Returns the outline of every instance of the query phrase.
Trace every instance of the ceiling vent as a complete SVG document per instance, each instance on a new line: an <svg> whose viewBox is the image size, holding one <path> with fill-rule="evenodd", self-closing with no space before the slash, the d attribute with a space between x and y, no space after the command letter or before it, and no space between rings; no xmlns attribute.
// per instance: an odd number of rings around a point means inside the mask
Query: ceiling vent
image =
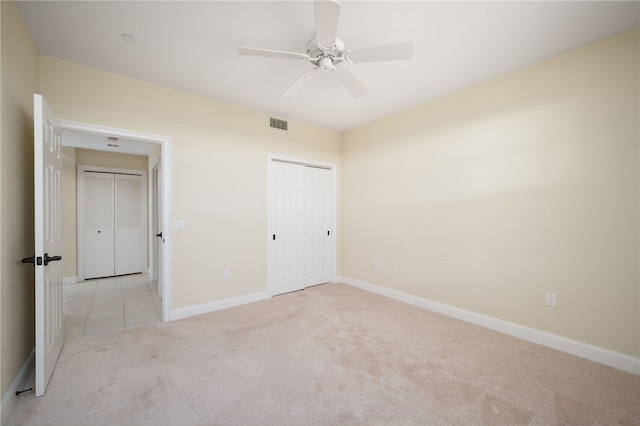
<svg viewBox="0 0 640 426"><path fill-rule="evenodd" d="M270 127L273 128L282 130L287 131L288 129L288 122L284 120L277 119L272 117L270 117Z"/></svg>

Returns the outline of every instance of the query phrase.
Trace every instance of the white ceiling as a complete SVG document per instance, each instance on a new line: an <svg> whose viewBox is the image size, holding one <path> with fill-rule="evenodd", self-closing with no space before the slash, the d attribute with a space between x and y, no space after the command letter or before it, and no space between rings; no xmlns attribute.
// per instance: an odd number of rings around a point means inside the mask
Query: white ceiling
<svg viewBox="0 0 640 426"><path fill-rule="evenodd" d="M217 100L339 131L349 129L474 84L624 31L640 25L640 1L586 1L439 2L431 1L343 1L338 34L349 49L407 41L415 41L415 55L413 61L350 64L349 68L369 89L369 94L356 99L328 75L316 79L291 98L281 98L279 94L311 65L304 61L238 56L237 47L245 46L303 53L307 41L314 36L313 4L309 1L207 1L43 1L19 1L18 5L39 50L43 54L208 97ZM135 35L136 42L127 42L120 37L124 33Z"/></svg>

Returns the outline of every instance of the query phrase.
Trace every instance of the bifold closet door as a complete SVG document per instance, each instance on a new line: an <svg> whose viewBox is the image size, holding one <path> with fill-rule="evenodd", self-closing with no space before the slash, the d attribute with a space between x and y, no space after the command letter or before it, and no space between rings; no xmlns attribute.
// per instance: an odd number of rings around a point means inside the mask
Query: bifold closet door
<svg viewBox="0 0 640 426"><path fill-rule="evenodd" d="M115 175L109 173L89 172L84 172L84 271L86 279L110 276L114 275L115 262L114 253L114 207L115 203L114 190Z"/></svg>
<svg viewBox="0 0 640 426"><path fill-rule="evenodd" d="M129 274L142 272L143 258L143 225L145 210L142 201L142 176L136 175L115 174L115 247L114 251L115 263L115 275Z"/></svg>
<svg viewBox="0 0 640 426"><path fill-rule="evenodd" d="M84 171L84 278L88 279L135 273L143 272L144 216L146 212L146 204L143 198L143 176Z"/></svg>

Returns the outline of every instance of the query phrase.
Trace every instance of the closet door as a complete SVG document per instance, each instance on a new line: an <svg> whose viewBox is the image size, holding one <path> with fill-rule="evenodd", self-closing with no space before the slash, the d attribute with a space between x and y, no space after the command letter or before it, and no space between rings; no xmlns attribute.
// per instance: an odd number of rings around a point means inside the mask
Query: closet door
<svg viewBox="0 0 640 426"><path fill-rule="evenodd" d="M270 196L271 208L271 294L275 295L303 289L309 286L330 282L333 262L332 255L331 215L332 209L332 172L328 169L276 161L271 164L271 192Z"/></svg>
<svg viewBox="0 0 640 426"><path fill-rule="evenodd" d="M85 279L112 276L114 272L114 192L114 175L109 173L89 172L84 172L84 271Z"/></svg>
<svg viewBox="0 0 640 426"><path fill-rule="evenodd" d="M311 286L331 281L331 238L330 234L331 226L331 170L327 169L305 166L305 214L306 218L305 229L305 286Z"/></svg>
<svg viewBox="0 0 640 426"><path fill-rule="evenodd" d="M305 167L300 165L277 162L274 161L271 186L271 216L272 246L271 250L272 262L272 295L280 294L303 289L305 285L304 274L304 205L303 192Z"/></svg>
<svg viewBox="0 0 640 426"><path fill-rule="evenodd" d="M143 198L142 175L133 175L115 174L115 275L138 273L142 272L143 264L143 228L145 209L142 202Z"/></svg>

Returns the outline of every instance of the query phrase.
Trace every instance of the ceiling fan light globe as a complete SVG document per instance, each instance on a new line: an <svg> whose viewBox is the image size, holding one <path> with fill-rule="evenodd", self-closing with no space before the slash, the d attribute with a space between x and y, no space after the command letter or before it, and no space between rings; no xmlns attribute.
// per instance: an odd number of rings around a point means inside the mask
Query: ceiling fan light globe
<svg viewBox="0 0 640 426"><path fill-rule="evenodd" d="M319 69L325 72L332 72L335 68L332 59L328 57L324 57L319 60Z"/></svg>

